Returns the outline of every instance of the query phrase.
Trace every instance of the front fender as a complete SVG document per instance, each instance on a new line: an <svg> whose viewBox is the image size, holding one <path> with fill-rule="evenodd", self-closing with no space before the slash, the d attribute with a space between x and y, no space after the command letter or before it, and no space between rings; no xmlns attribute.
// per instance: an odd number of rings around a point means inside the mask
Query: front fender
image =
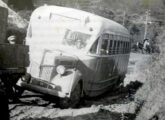
<svg viewBox="0 0 165 120"><path fill-rule="evenodd" d="M81 78L82 75L80 71L78 70L72 69L70 69L65 72L67 73L63 75L59 75L59 74L53 78L51 82L56 85L56 90L57 90L64 93L69 97L70 97L70 94L72 90L74 90L75 87Z"/></svg>
<svg viewBox="0 0 165 120"><path fill-rule="evenodd" d="M76 86L81 79L82 81L82 75L80 71L79 70L75 70L74 77L72 81L71 87L72 86L70 89L70 92L73 91Z"/></svg>

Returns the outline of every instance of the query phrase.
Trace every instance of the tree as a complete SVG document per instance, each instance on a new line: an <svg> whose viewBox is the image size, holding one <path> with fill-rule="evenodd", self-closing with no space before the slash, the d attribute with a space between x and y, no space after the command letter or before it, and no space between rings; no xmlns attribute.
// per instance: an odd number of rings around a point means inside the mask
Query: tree
<svg viewBox="0 0 165 120"><path fill-rule="evenodd" d="M19 10L24 9L33 9L34 8L33 4L33 0L8 0L8 5L12 5L14 8Z"/></svg>

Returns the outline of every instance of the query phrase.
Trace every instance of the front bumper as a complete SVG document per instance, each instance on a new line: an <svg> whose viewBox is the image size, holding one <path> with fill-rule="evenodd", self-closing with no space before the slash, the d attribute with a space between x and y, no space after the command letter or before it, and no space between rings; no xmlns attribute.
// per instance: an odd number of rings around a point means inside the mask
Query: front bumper
<svg viewBox="0 0 165 120"><path fill-rule="evenodd" d="M29 83L27 81L23 81L20 79L17 83L17 85L27 90L40 93L43 94L44 94L60 97L62 98L69 97L69 93L65 93L61 92L60 87L53 84L48 83L44 81L42 81L36 78L32 78Z"/></svg>

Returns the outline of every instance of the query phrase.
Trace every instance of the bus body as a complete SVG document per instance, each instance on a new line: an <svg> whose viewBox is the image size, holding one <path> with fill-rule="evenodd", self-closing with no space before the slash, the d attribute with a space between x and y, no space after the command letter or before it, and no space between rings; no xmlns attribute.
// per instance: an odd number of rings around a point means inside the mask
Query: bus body
<svg viewBox="0 0 165 120"><path fill-rule="evenodd" d="M129 32L121 25L111 20L86 12L79 10L74 9L55 6L48 6L46 5L38 8L32 13L28 29L26 40L26 44L29 45L30 65L27 71L27 76L23 79L18 81L17 85L21 86L29 90L46 94L57 96L61 98L70 98L71 94L74 90L78 83L81 83L81 88L85 95L90 96L96 96L101 94L108 90L123 79L127 71L128 62L130 53L130 45Z"/></svg>

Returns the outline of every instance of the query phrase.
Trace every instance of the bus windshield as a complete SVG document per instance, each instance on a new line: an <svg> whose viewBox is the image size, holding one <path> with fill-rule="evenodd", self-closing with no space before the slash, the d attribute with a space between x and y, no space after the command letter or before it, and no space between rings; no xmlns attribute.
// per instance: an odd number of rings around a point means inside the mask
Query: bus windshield
<svg viewBox="0 0 165 120"><path fill-rule="evenodd" d="M91 35L84 33L76 31L74 31L67 29L65 33L65 34L62 44L64 45L71 46L78 49L82 49L86 47L89 40L91 36Z"/></svg>

